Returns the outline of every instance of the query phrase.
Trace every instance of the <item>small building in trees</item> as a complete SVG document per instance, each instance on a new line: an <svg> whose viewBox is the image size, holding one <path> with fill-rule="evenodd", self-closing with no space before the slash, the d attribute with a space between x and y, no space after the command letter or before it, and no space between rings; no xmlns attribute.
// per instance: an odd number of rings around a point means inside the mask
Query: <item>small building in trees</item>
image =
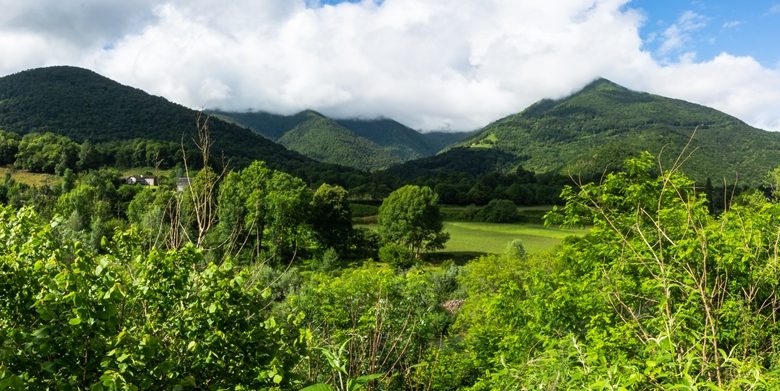
<svg viewBox="0 0 780 391"><path fill-rule="evenodd" d="M133 184L148 186L154 186L158 185L157 177L153 176L138 175L134 175L126 178L125 180L127 184L135 185Z"/></svg>

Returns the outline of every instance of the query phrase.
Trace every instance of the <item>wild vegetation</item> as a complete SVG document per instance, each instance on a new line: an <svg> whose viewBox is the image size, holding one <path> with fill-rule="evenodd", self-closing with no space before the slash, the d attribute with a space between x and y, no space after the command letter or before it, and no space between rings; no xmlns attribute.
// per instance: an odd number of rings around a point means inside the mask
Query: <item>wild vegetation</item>
<svg viewBox="0 0 780 391"><path fill-rule="evenodd" d="M702 186L649 152L638 154L592 182L564 182L560 175L529 172L512 154L488 144L500 136L482 138L478 148L463 148L368 177L350 170L338 171L351 186L325 181L327 171L316 171L304 179L258 159L231 167L213 156L221 152L207 121L196 121L194 145L176 149L176 140L134 139L94 142L46 132L0 132L0 160L13 167L0 184L0 389L215 389L321 390L704 389L780 389L779 259L780 211L778 168L764 173L765 188L724 191L708 181ZM145 165L162 174L153 186L127 184L119 167ZM24 168L57 180L26 184L16 180L11 171ZM375 219L377 230L354 226L355 219ZM554 102L528 110L537 114L555 106ZM603 93L613 88L602 82L591 87ZM526 204L545 204L536 208L517 208Z"/></svg>

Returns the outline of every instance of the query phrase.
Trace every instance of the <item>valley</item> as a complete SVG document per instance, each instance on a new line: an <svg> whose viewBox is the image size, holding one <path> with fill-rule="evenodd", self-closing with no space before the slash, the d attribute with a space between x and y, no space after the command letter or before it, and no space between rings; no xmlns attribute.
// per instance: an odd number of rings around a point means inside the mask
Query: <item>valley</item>
<svg viewBox="0 0 780 391"><path fill-rule="evenodd" d="M780 134L754 128L728 115L700 105L628 89L602 78L567 97L542 101L469 133L420 132L389 118L331 118L311 109L290 115L253 111L192 110L80 68L59 66L23 71L0 79L0 264L0 389L254 389L287 390L696 389L778 388L778 250Z"/></svg>

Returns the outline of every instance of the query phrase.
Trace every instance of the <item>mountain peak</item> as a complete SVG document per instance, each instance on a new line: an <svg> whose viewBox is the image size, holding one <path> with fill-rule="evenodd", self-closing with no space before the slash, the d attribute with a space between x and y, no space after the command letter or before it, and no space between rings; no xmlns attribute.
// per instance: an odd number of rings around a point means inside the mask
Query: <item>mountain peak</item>
<svg viewBox="0 0 780 391"><path fill-rule="evenodd" d="M580 93L588 91L610 90L628 90L628 89L612 81L602 77L600 77L595 80L589 83L584 87L580 91Z"/></svg>

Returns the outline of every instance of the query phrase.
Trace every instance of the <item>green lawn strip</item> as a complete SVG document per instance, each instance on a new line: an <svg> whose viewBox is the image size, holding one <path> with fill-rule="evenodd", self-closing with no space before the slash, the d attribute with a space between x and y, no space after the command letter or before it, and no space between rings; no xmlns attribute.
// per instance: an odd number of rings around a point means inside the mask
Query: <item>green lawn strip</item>
<svg viewBox="0 0 780 391"><path fill-rule="evenodd" d="M580 236L586 233L586 229L567 229L556 227L547 227L537 224L508 224L450 221L444 221L444 230L450 234L450 239L438 253L453 254L461 254L465 257L472 257L485 253L503 253L508 243L515 239L520 239L529 254L546 253L552 251L564 238L574 235ZM355 228L377 229L376 224L355 224Z"/></svg>
<svg viewBox="0 0 780 391"><path fill-rule="evenodd" d="M442 252L467 252L500 253L505 250L507 243L515 239L520 239L529 253L542 253L551 251L567 236L584 234L585 230L565 229L534 224L508 224L461 222L444 222L444 230L450 233L450 238Z"/></svg>

